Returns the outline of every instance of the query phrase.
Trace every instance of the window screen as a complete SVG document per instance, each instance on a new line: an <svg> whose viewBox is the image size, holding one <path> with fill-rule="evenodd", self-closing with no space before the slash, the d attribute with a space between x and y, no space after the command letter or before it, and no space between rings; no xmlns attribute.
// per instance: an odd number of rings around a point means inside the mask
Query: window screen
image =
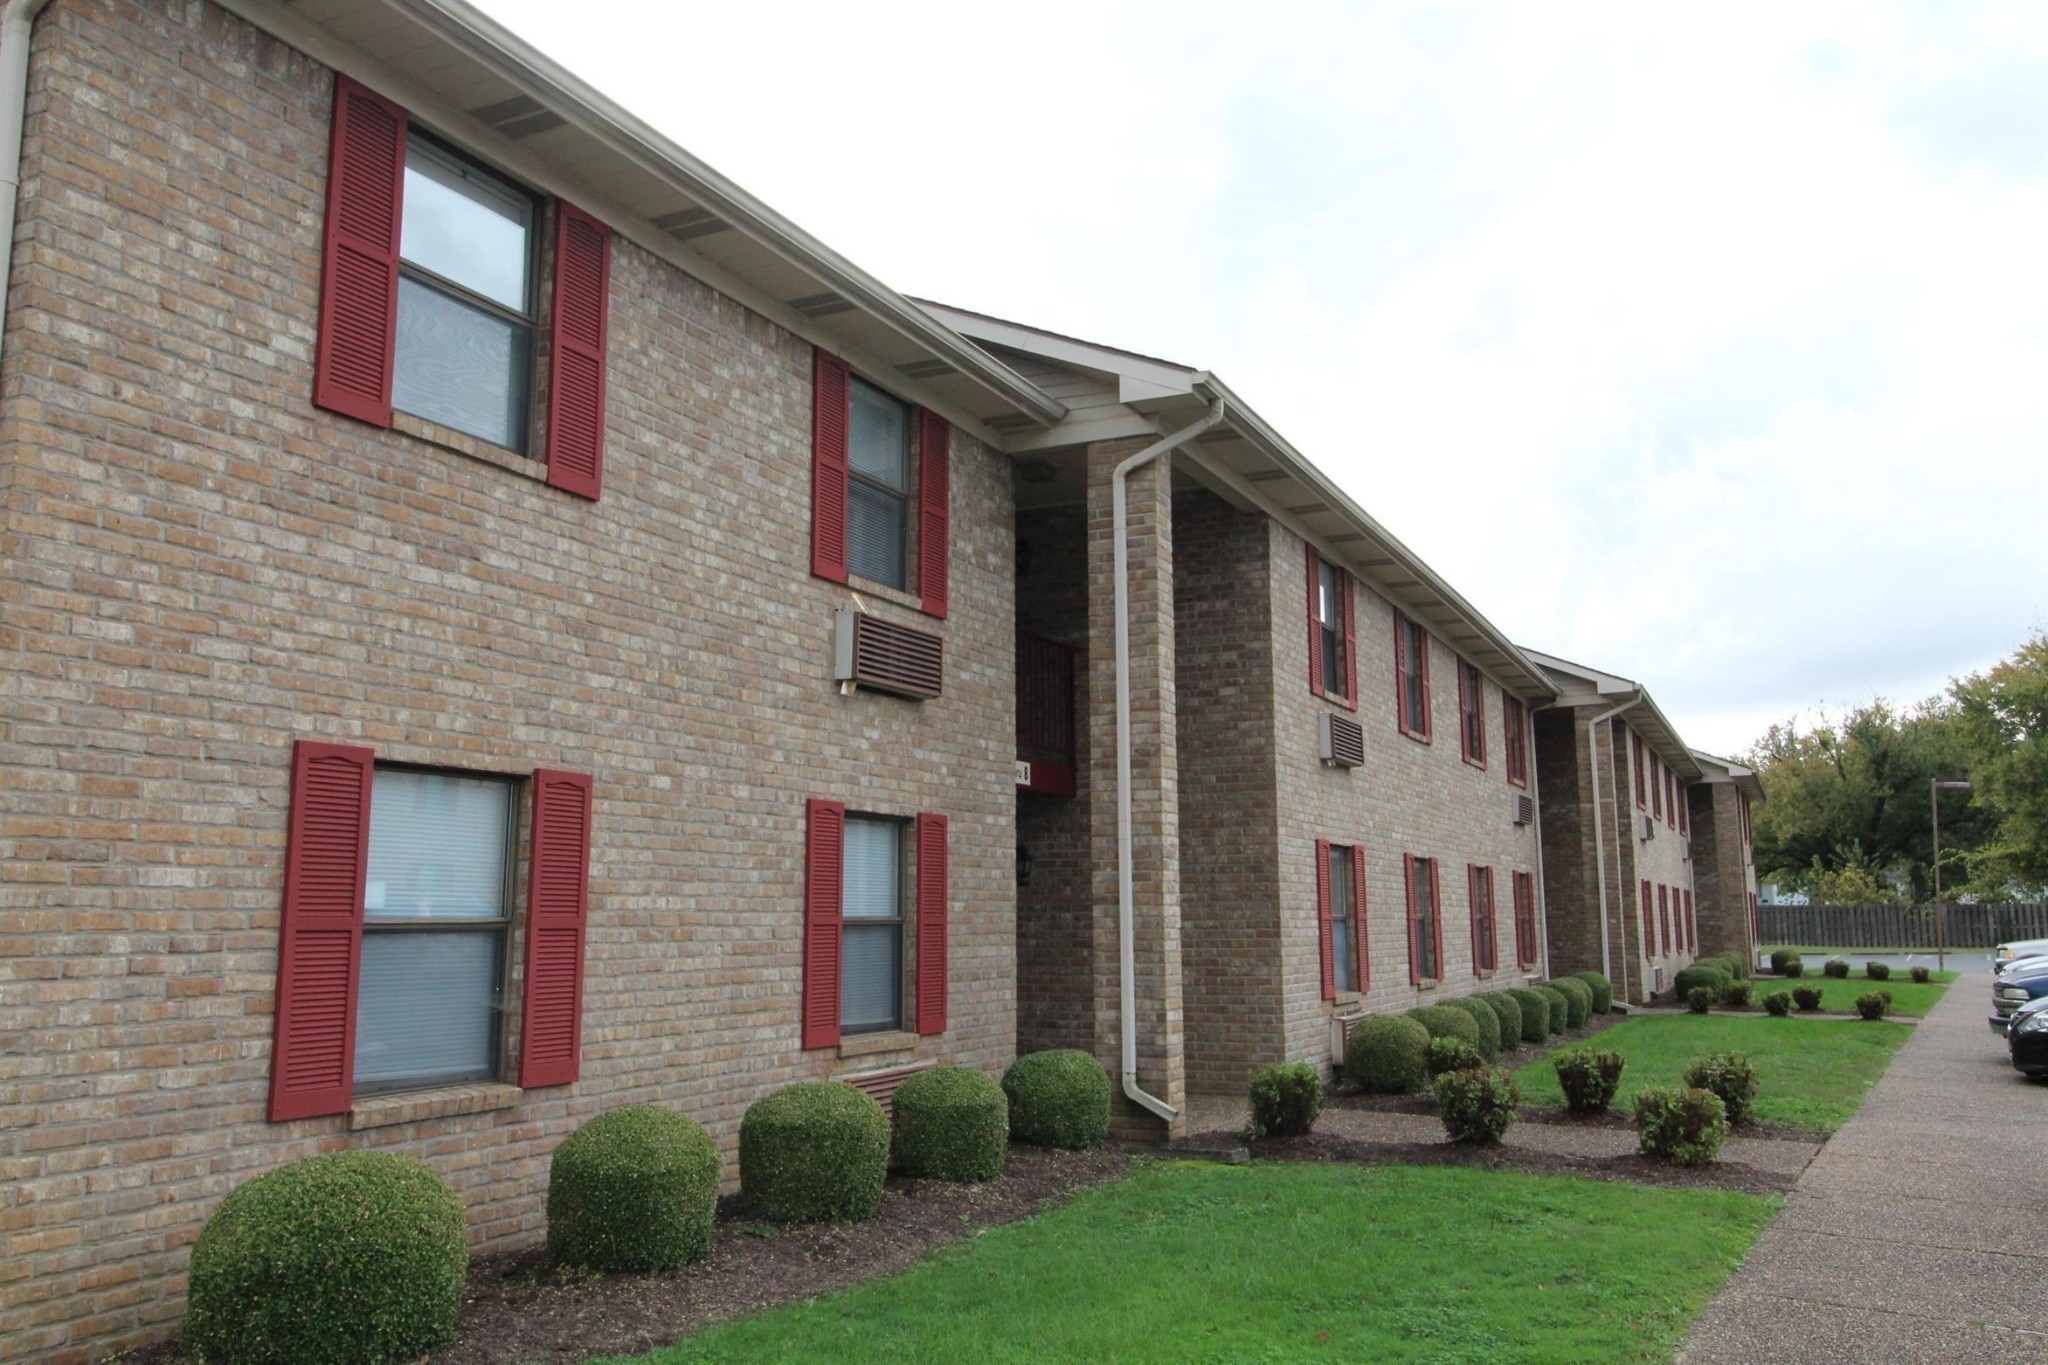
<svg viewBox="0 0 2048 1365"><path fill-rule="evenodd" d="M848 454L851 469L849 515L849 568L852 573L895 588L906 587L909 513L911 412L906 405L878 389L855 378L851 387L851 418Z"/></svg>
<svg viewBox="0 0 2048 1365"><path fill-rule="evenodd" d="M902 1019L902 878L901 825L889 821L847 819L843 859L843 894L841 1028L846 1033L900 1028Z"/></svg>
<svg viewBox="0 0 2048 1365"><path fill-rule="evenodd" d="M1353 851L1350 847L1332 845L1330 849L1328 874L1331 896L1332 944L1335 988L1340 991L1358 990L1355 930Z"/></svg>

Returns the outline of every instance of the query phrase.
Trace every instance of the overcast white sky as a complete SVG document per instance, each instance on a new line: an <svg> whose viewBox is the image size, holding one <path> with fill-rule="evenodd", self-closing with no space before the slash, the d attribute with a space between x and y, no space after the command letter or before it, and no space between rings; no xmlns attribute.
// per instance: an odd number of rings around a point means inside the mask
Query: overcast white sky
<svg viewBox="0 0 2048 1365"><path fill-rule="evenodd" d="M1775 4L1756 6L1091 3L676 6L600 0L481 0L485 9L897 289L1214 370L1519 642L1643 680L1694 745L1743 750L1768 722L1823 702L1921 698L2006 654L2048 620L2048 5Z"/></svg>

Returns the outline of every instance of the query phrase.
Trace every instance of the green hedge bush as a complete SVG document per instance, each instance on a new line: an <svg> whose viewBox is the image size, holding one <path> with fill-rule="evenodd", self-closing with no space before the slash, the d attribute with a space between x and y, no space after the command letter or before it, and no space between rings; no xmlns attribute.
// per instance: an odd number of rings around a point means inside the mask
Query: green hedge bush
<svg viewBox="0 0 2048 1365"><path fill-rule="evenodd" d="M1802 963L1801 955L1792 949L1782 947L1773 950L1770 956L1771 969L1775 974L1786 975L1788 965Z"/></svg>
<svg viewBox="0 0 2048 1365"><path fill-rule="evenodd" d="M1570 1002L1563 992L1551 985L1540 985L1533 988L1538 994L1544 997L1549 1008L1548 1021L1549 1032L1553 1035L1562 1035L1569 1026Z"/></svg>
<svg viewBox="0 0 2048 1365"><path fill-rule="evenodd" d="M1603 1016L1611 1012L1613 997L1612 983L1607 976L1597 971L1588 970L1574 973L1577 978L1587 983L1592 993L1592 1016Z"/></svg>
<svg viewBox="0 0 2048 1365"><path fill-rule="evenodd" d="M1350 1080L1368 1092L1402 1094L1419 1090L1426 1081L1430 1034L1421 1023L1408 1016L1380 1016L1364 1019L1352 1027L1346 1047L1345 1073Z"/></svg>
<svg viewBox="0 0 2048 1365"><path fill-rule="evenodd" d="M1478 1041L1478 1025L1467 1012L1448 1005L1427 1005L1408 1010L1408 1016L1423 1026L1432 1038L1455 1037L1477 1048Z"/></svg>
<svg viewBox="0 0 2048 1365"><path fill-rule="evenodd" d="M1625 1059L1617 1053L1578 1046L1556 1054L1552 1061L1569 1110L1578 1114L1594 1114L1606 1111L1615 1097L1625 1066Z"/></svg>
<svg viewBox="0 0 2048 1365"><path fill-rule="evenodd" d="M1523 1024L1520 1004L1506 991L1486 992L1475 998L1494 1012L1499 1024L1501 1049L1506 1052L1517 1047L1523 1042Z"/></svg>
<svg viewBox="0 0 2048 1365"><path fill-rule="evenodd" d="M565 1264L604 1270L647 1271L680 1267L703 1258L710 1246L722 1163L716 1142L697 1124L681 1114L655 1105L621 1107L594 1116L557 1145L551 1160L547 1201L547 1246L552 1257Z"/></svg>
<svg viewBox="0 0 2048 1365"><path fill-rule="evenodd" d="M1693 987L1685 992L1685 1000L1690 1013L1706 1015L1716 1001L1716 996L1712 987L1702 985Z"/></svg>
<svg viewBox="0 0 2048 1365"><path fill-rule="evenodd" d="M907 1176L958 1182L982 1182L1002 1174L1009 1145L1009 1108L1007 1098L997 1080L972 1067L934 1067L914 1074L897 1089L892 1102L892 1158L896 1167Z"/></svg>
<svg viewBox="0 0 2048 1365"><path fill-rule="evenodd" d="M873 1215L881 1201L890 1152L890 1122L878 1103L863 1092L843 1082L802 1082L778 1090L751 1105L742 1118L739 1146L742 1205L754 1216L782 1222L861 1221Z"/></svg>
<svg viewBox="0 0 2048 1365"><path fill-rule="evenodd" d="M1931 970L1924 966L1912 966L1910 970L1910 980L1917 984L1927 984L1931 982Z"/></svg>
<svg viewBox="0 0 2048 1365"><path fill-rule="evenodd" d="M1797 987L1792 992L1793 1002L1798 1009L1804 1012L1810 1012L1820 1010L1824 995L1820 987Z"/></svg>
<svg viewBox="0 0 2048 1365"><path fill-rule="evenodd" d="M1550 1034L1550 1000L1536 990L1527 988L1511 988L1505 993L1521 1010L1521 1037L1524 1042L1542 1044Z"/></svg>
<svg viewBox="0 0 2048 1365"><path fill-rule="evenodd" d="M1823 973L1826 977L1838 979L1846 979L1850 973L1850 965L1846 960L1835 958L1829 958L1823 965Z"/></svg>
<svg viewBox="0 0 2048 1365"><path fill-rule="evenodd" d="M1722 1003L1731 1008L1747 1008L1751 1002L1752 994L1752 982L1733 979L1723 991Z"/></svg>
<svg viewBox="0 0 2048 1365"><path fill-rule="evenodd" d="M1671 1089L1652 1087L1637 1091L1634 1103L1634 1120L1642 1152L1684 1166L1698 1166L1715 1158L1727 1138L1727 1119L1720 1097L1704 1089Z"/></svg>
<svg viewBox="0 0 2048 1365"><path fill-rule="evenodd" d="M1876 961L1866 962L1865 972L1866 978L1873 981L1885 981L1889 979L1891 974L1891 968L1887 963Z"/></svg>
<svg viewBox="0 0 2048 1365"><path fill-rule="evenodd" d="M1584 1027L1593 1012L1593 992L1589 984L1575 977L1563 977L1546 983L1548 987L1563 994L1567 1002L1567 1026L1573 1028Z"/></svg>
<svg viewBox="0 0 2048 1365"><path fill-rule="evenodd" d="M1483 1067L1487 1064L1477 1048L1461 1039L1452 1037L1436 1037L1431 1039L1427 1062L1428 1074L1433 1078L1450 1071Z"/></svg>
<svg viewBox="0 0 2048 1365"><path fill-rule="evenodd" d="M1774 1017L1786 1017L1791 1013L1794 1001L1791 993L1782 990L1769 993L1763 997L1762 1003L1768 1014Z"/></svg>
<svg viewBox="0 0 2048 1365"><path fill-rule="evenodd" d="M1249 1138L1298 1136L1309 1133L1323 1108L1324 1089L1318 1070L1304 1061L1266 1067L1254 1072L1249 1081L1250 1121L1247 1134Z"/></svg>
<svg viewBox="0 0 2048 1365"><path fill-rule="evenodd" d="M212 1214L192 1249L183 1342L192 1356L211 1365L265 1365L314 1360L347 1365L414 1360L452 1341L468 1263L463 1207L436 1171L414 1158L380 1152L348 1151L304 1157L230 1190Z"/></svg>
<svg viewBox="0 0 2048 1365"><path fill-rule="evenodd" d="M1474 995L1447 1001L1446 1006L1466 1012L1473 1020L1478 1032L1476 1046L1484 1062L1490 1065L1497 1057L1501 1047L1500 1019L1491 1006Z"/></svg>
<svg viewBox="0 0 2048 1365"><path fill-rule="evenodd" d="M1743 1052L1713 1053L1693 1063L1683 1074L1687 1087L1710 1091L1721 1099L1727 1121L1732 1124L1742 1121L1747 1115L1758 1091L1760 1082L1756 1069Z"/></svg>
<svg viewBox="0 0 2048 1365"><path fill-rule="evenodd" d="M1703 960L1681 970L1673 977L1673 991L1680 1000L1688 1000L1692 990L1702 987L1710 988L1715 1002L1721 1000L1734 979L1724 968L1715 963Z"/></svg>
<svg viewBox="0 0 2048 1365"><path fill-rule="evenodd" d="M1500 1068L1480 1067L1446 1072L1435 1079L1432 1089L1445 1130L1454 1141L1479 1145L1494 1145L1516 1120L1520 1096L1512 1074Z"/></svg>
<svg viewBox="0 0 2048 1365"><path fill-rule="evenodd" d="M1854 1003L1858 1014L1863 1020L1870 1021L1880 1020L1884 1018L1891 1002L1890 993L1873 991L1859 994Z"/></svg>
<svg viewBox="0 0 2048 1365"><path fill-rule="evenodd" d="M1010 1134L1017 1140L1034 1145L1071 1150L1088 1150L1101 1146L1108 1134L1111 1091L1109 1078L1101 1064L1089 1053L1071 1049L1054 1049L1023 1055L1004 1073L1001 1084L1009 1105Z"/></svg>

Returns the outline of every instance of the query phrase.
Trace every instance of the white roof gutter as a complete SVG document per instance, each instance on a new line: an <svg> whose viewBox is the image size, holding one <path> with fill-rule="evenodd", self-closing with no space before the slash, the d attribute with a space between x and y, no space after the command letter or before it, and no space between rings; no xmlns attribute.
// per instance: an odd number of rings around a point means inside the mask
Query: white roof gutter
<svg viewBox="0 0 2048 1365"><path fill-rule="evenodd" d="M7 0L0 14L0 344L4 344L7 284L10 279L24 131L29 56L34 19L51 0Z"/></svg>

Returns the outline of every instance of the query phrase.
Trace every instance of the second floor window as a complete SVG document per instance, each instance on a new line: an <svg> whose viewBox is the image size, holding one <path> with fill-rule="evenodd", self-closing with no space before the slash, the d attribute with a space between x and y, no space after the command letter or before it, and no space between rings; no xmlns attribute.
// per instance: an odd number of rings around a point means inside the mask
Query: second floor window
<svg viewBox="0 0 2048 1365"><path fill-rule="evenodd" d="M1319 562L1318 567L1318 608L1317 613L1324 691L1339 694L1345 690L1344 632L1342 615L1343 571L1327 562Z"/></svg>
<svg viewBox="0 0 2048 1365"><path fill-rule="evenodd" d="M1461 753L1467 761L1484 766L1486 759L1484 712L1483 675L1475 665L1463 660L1458 660L1460 689Z"/></svg>
<svg viewBox="0 0 2048 1365"><path fill-rule="evenodd" d="M1504 764L1507 780L1512 784L1526 786L1528 782L1528 758L1526 733L1527 711L1524 703L1504 694L1502 704L1503 710Z"/></svg>
<svg viewBox="0 0 2048 1365"><path fill-rule="evenodd" d="M856 377L852 380L848 454L850 468L848 566L853 574L893 588L906 589L910 516L912 411L905 403Z"/></svg>
<svg viewBox="0 0 2048 1365"><path fill-rule="evenodd" d="M1429 673L1429 636L1421 625L1398 612L1395 617L1397 665L1397 721L1402 732L1426 739L1430 738Z"/></svg>

